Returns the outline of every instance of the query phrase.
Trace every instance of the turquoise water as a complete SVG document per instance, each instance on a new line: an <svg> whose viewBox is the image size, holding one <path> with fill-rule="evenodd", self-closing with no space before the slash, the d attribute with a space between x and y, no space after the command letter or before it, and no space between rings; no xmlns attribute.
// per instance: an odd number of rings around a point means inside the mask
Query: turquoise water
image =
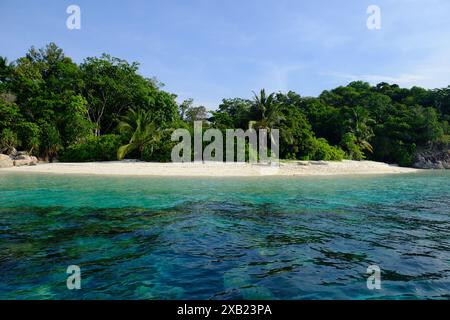
<svg viewBox="0 0 450 320"><path fill-rule="evenodd" d="M34 174L0 173L0 299L399 299L450 298L450 172L371 177L297 178L142 178L75 176L54 176ZM66 286L68 265L78 265L81 269L81 290L68 290ZM381 269L381 290L369 290L366 285L368 265L378 265Z"/></svg>

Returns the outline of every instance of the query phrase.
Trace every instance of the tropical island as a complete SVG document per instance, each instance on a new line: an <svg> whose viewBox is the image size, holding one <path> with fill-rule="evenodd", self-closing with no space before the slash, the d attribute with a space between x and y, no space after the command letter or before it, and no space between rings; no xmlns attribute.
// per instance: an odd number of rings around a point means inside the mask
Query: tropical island
<svg viewBox="0 0 450 320"><path fill-rule="evenodd" d="M212 112L208 106L195 105L193 98L177 103L177 95L163 90L164 85L154 78L146 78L139 74L139 65L105 54L100 57L88 57L80 64L75 64L54 42L41 49L31 48L24 56L11 63L5 58L0 58L0 167L31 172L126 174L159 175L211 175L215 171L219 175L258 175L261 168L245 164L208 164L201 167L185 164L169 164L172 149L176 144L170 137L175 129L183 128L193 132L195 121L203 121L203 130L214 128L223 131L227 129L270 128L279 129L281 166L278 175L321 174L395 173L416 171L406 167L442 169L450 169L450 87L431 90L418 87L402 88L394 84L380 83L375 86L359 81L330 90L323 91L318 97L303 97L297 93L266 93L264 89L254 95L254 99L227 98ZM135 161L116 162L124 159L139 159ZM38 167L27 167L39 163Z"/></svg>
<svg viewBox="0 0 450 320"><path fill-rule="evenodd" d="M450 1L385 1L369 6L359 1L139 1L113 5L99 1L81 1L72 5L59 1L31 1L26 4L5 0L0 3L3 27L0 64L0 300L172 300L162 311L166 315L190 315L190 309L176 310L175 306L211 306L211 317L219 304L235 310L242 305L273 305L273 317L283 317L279 312L298 313L297 303L290 303L292 312L279 304L279 300L447 300L450 296L450 164L450 88L448 78L450 46L444 41L450 34Z"/></svg>

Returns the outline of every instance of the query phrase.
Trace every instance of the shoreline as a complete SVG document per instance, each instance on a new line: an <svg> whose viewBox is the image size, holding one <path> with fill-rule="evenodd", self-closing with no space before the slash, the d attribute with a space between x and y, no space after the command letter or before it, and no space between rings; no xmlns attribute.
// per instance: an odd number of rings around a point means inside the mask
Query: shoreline
<svg viewBox="0 0 450 320"><path fill-rule="evenodd" d="M125 176L152 176L175 177L246 177L269 176L319 176L362 175L403 174L425 171L420 169L400 167L379 162L369 161L357 161L345 160L340 162L326 161L282 161L279 167L258 164L238 163L162 163L129 161L70 163L41 163L35 166L25 166L0 169L0 172L33 173L82 175Z"/></svg>

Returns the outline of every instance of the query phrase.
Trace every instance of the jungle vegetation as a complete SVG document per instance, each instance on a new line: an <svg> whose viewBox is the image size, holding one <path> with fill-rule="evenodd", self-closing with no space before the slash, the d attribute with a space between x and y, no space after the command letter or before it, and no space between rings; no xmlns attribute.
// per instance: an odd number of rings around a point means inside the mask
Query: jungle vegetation
<svg viewBox="0 0 450 320"><path fill-rule="evenodd" d="M402 88L395 84L381 83L373 86L361 80L323 92L317 97L304 97L292 91L285 93L268 93L264 90L254 93L254 99L226 98L217 106L199 106L191 99L177 103L175 94L164 91L164 86L154 78L146 78L139 74L139 65L105 54L99 57L89 57L78 65L53 43L41 49L31 48L24 56L12 62L0 56L0 152L7 152L13 149L24 150L45 160L76 161L101 161L134 158L150 161L170 161L171 150L175 143L170 138L172 131L177 128L193 129L193 121L202 120L204 129L211 128L225 129L272 128L280 129L280 158L287 159L331 160L351 159L358 160L366 159L399 164L403 166L411 165L415 152L423 148L448 148L450 140L450 87L430 90L418 87Z"/></svg>

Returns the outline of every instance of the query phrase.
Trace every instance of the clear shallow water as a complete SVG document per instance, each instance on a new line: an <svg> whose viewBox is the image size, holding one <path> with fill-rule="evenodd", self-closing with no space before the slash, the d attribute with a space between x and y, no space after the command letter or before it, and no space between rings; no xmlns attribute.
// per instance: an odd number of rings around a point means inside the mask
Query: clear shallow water
<svg viewBox="0 0 450 320"><path fill-rule="evenodd" d="M32 175L0 173L0 299L379 299L450 298L450 172L372 177L212 179L198 178L142 178ZM373 263L381 267L382 290L369 291L366 285L366 268ZM70 265L80 265L82 274L82 289L70 291L66 287L66 268Z"/></svg>

